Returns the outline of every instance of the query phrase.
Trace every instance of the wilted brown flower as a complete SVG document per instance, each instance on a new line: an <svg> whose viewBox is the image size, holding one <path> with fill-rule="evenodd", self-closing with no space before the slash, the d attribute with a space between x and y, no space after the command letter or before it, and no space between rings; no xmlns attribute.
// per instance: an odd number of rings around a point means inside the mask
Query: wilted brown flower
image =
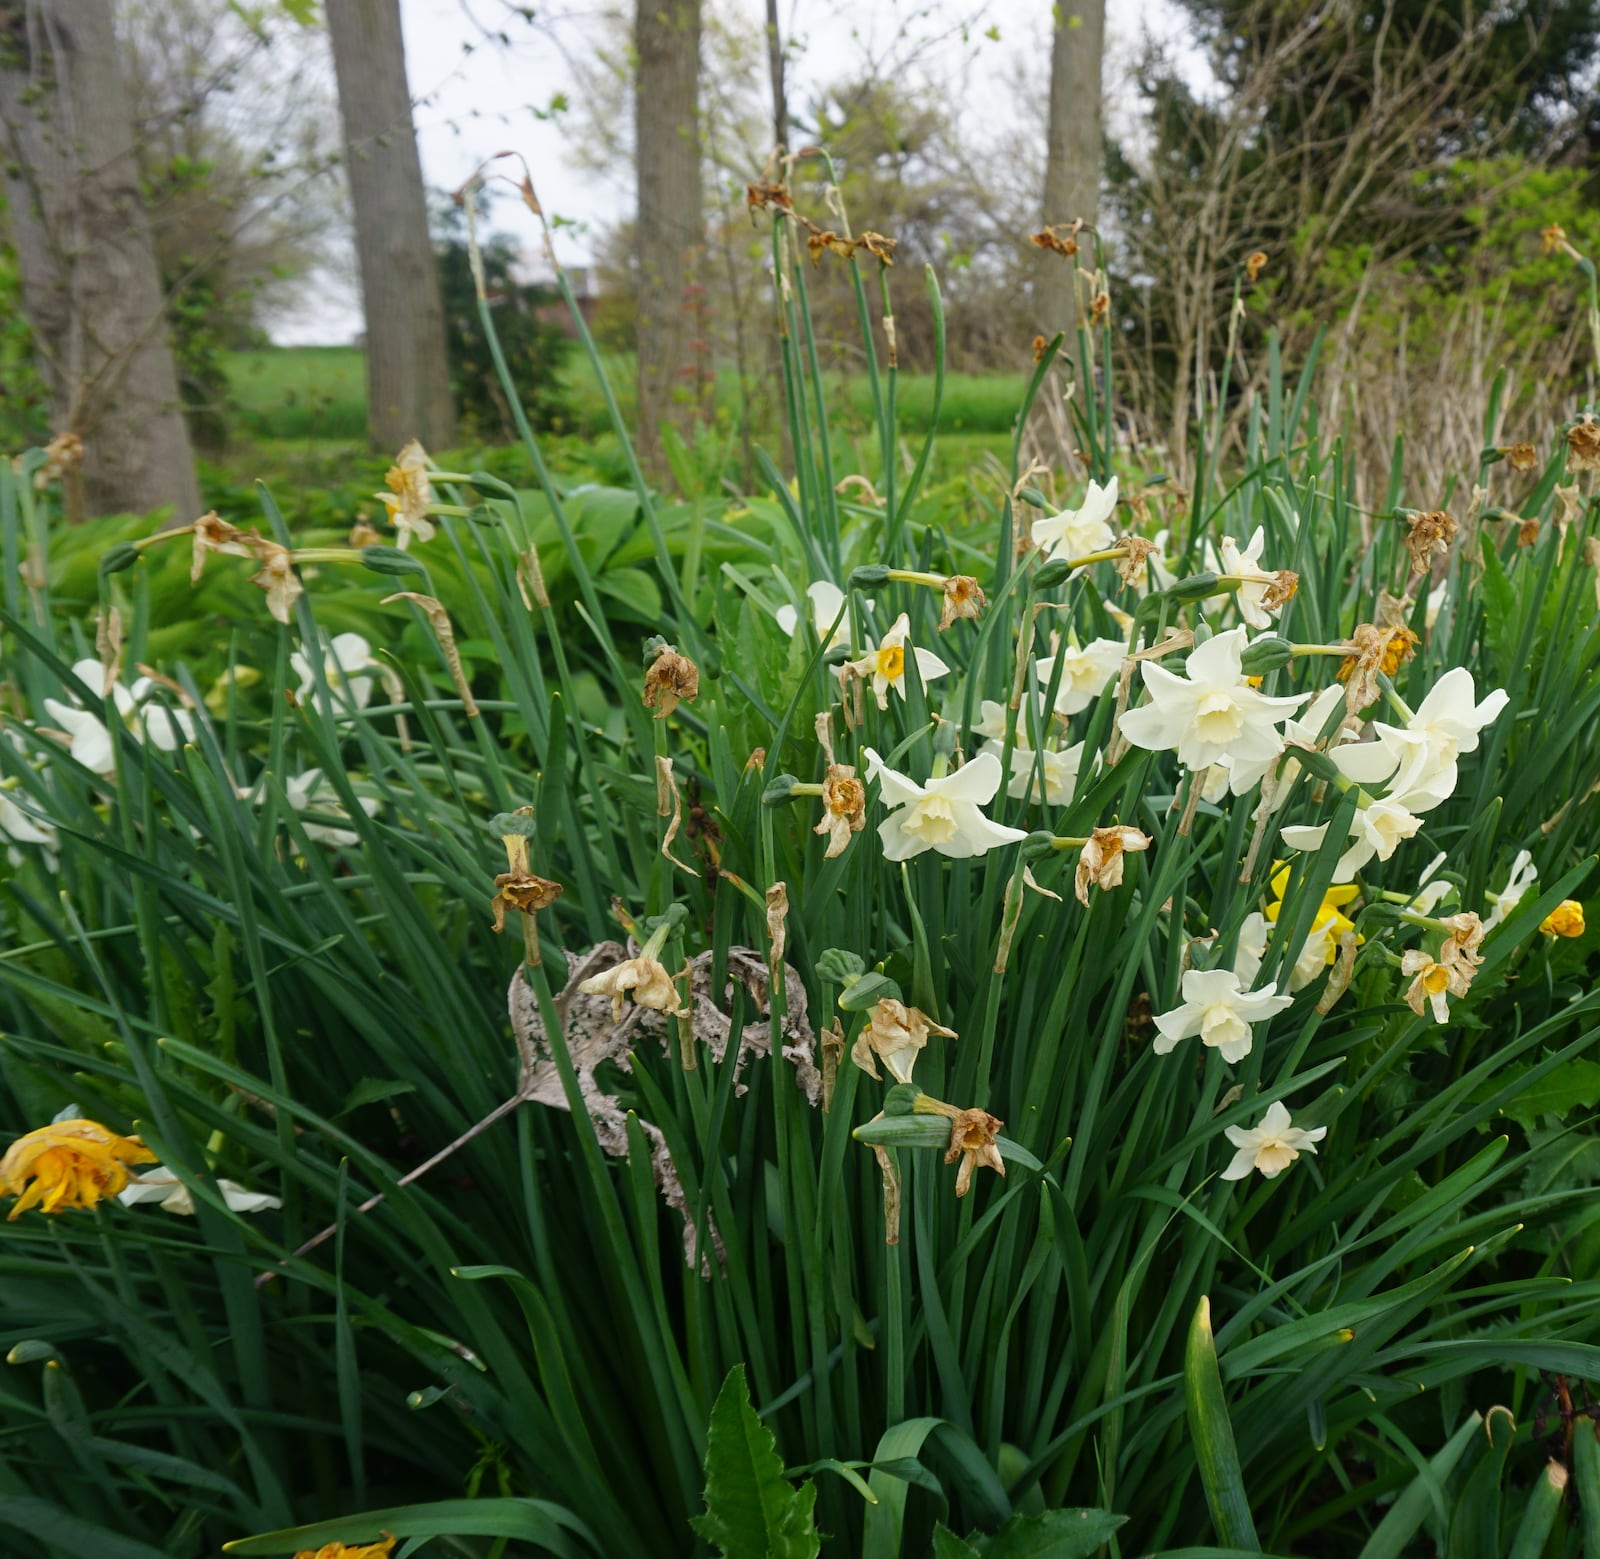
<svg viewBox="0 0 1600 1559"><path fill-rule="evenodd" d="M1263 251L1257 250L1248 255L1244 262L1244 268L1248 278L1253 283L1258 280L1259 276L1268 263L1268 255Z"/></svg>
<svg viewBox="0 0 1600 1559"><path fill-rule="evenodd" d="M620 1022L625 994L631 994L636 1005L675 1015L683 1010L676 984L666 969L654 958L641 955L617 964L581 982L578 987L579 993L609 996L612 1000L612 1022Z"/></svg>
<svg viewBox="0 0 1600 1559"><path fill-rule="evenodd" d="M359 549L382 543L382 535L364 518L359 518L353 526L347 539L347 544L352 548Z"/></svg>
<svg viewBox="0 0 1600 1559"><path fill-rule="evenodd" d="M694 663L671 647L664 645L646 673L643 694L643 704L656 710L655 719L663 719L669 716L681 701L693 701L698 695L699 672Z"/></svg>
<svg viewBox="0 0 1600 1559"><path fill-rule="evenodd" d="M497 875L494 881L495 892L491 901L495 933L503 932L507 910L513 910L531 916L553 904L564 892L560 884L529 873L508 872Z"/></svg>
<svg viewBox="0 0 1600 1559"><path fill-rule="evenodd" d="M864 249L886 266L893 266L893 253L897 245L898 241L869 230L862 233L856 240L857 247Z"/></svg>
<svg viewBox="0 0 1600 1559"><path fill-rule="evenodd" d="M1090 322L1097 325L1103 323L1110 310L1110 299L1108 293L1101 291L1092 298L1090 306Z"/></svg>
<svg viewBox="0 0 1600 1559"><path fill-rule="evenodd" d="M1269 612L1276 612L1289 602L1297 592L1299 581L1299 575L1294 570L1283 569L1275 571L1260 603L1261 608Z"/></svg>
<svg viewBox="0 0 1600 1559"><path fill-rule="evenodd" d="M1354 714L1368 705L1378 696L1376 678L1380 673L1391 677L1414 651L1419 639L1410 629L1403 627L1383 627L1373 624L1362 624L1354 628L1349 641L1353 652L1341 664L1337 673L1338 679L1347 684L1346 703L1347 713Z"/></svg>
<svg viewBox="0 0 1600 1559"><path fill-rule="evenodd" d="M1124 876L1124 853L1146 851L1151 843L1150 838L1137 829L1122 824L1104 828L1095 828L1082 848L1074 879L1075 895L1081 904L1088 905L1090 885L1106 890L1120 886Z"/></svg>
<svg viewBox="0 0 1600 1559"><path fill-rule="evenodd" d="M304 587L294 570L294 556L290 550L276 543L256 537L253 548L262 566L249 582L265 590L270 614L281 623L288 625L293 604L304 592Z"/></svg>
<svg viewBox="0 0 1600 1559"><path fill-rule="evenodd" d="M976 619L986 605L986 598L976 579L971 576L953 575L943 581L943 608L937 628L942 632L959 619Z"/></svg>
<svg viewBox="0 0 1600 1559"><path fill-rule="evenodd" d="M1538 452L1531 443L1521 442L1510 446L1499 447L1497 451L1516 472L1523 474L1533 471L1538 463Z"/></svg>
<svg viewBox="0 0 1600 1559"><path fill-rule="evenodd" d="M1567 432L1568 452L1566 467L1569 473L1600 469L1600 424L1591 413L1585 413Z"/></svg>
<svg viewBox="0 0 1600 1559"><path fill-rule="evenodd" d="M824 816L814 829L815 833L829 836L824 858L831 859L843 853L852 834L864 828L866 792L862 782L856 775L853 766L830 764L822 788Z"/></svg>
<svg viewBox="0 0 1600 1559"><path fill-rule="evenodd" d="M1036 334L1032 343L1032 360L1036 365L1042 360L1049 343L1049 338L1041 334Z"/></svg>
<svg viewBox="0 0 1600 1559"><path fill-rule="evenodd" d="M1079 248L1076 236L1082 225L1080 221L1067 224L1046 225L1042 230L1031 235L1030 242L1043 250L1068 258L1077 254Z"/></svg>
<svg viewBox="0 0 1600 1559"><path fill-rule="evenodd" d="M46 461L34 474L35 489L42 489L53 481L58 481L77 469L82 462L85 451L82 439L75 432L65 431L53 436L45 446Z"/></svg>
<svg viewBox="0 0 1600 1559"><path fill-rule="evenodd" d="M1449 928L1450 935L1440 951L1439 960L1448 967L1464 966L1469 978L1482 963L1482 955L1479 951L1486 929L1477 914L1472 912L1460 912L1443 919L1442 924Z"/></svg>
<svg viewBox="0 0 1600 1559"><path fill-rule="evenodd" d="M1425 513L1411 514L1406 518L1409 529L1405 542L1406 547L1411 556L1413 573L1428 573L1434 552L1445 553L1458 533L1459 525L1447 511L1432 511Z"/></svg>
<svg viewBox="0 0 1600 1559"><path fill-rule="evenodd" d="M849 258L855 253L856 243L832 230L812 227L808 232L807 247L813 264L819 264L823 254L830 251L844 258Z"/></svg>
<svg viewBox="0 0 1600 1559"><path fill-rule="evenodd" d="M791 207L791 197L787 186L781 182L755 182L747 185L747 208L752 212L775 208L781 211L789 211Z"/></svg>
<svg viewBox="0 0 1600 1559"><path fill-rule="evenodd" d="M1537 517L1530 517L1519 521L1517 528L1517 546L1522 547L1529 547L1537 544L1541 530L1541 524Z"/></svg>
<svg viewBox="0 0 1600 1559"><path fill-rule="evenodd" d="M208 553L249 558L255 553L251 537L230 523L222 520L214 509L196 521L191 528L193 549L191 568L191 585L199 582Z"/></svg>
<svg viewBox="0 0 1600 1559"><path fill-rule="evenodd" d="M1147 558L1153 554L1158 554L1160 550L1156 543L1136 535L1128 534L1119 538L1116 544L1121 555L1114 561L1115 570L1128 588L1137 588L1145 579L1147 571Z"/></svg>
<svg viewBox="0 0 1600 1559"><path fill-rule="evenodd" d="M1541 253L1546 256L1561 253L1566 244L1566 235L1564 230L1559 224L1553 223L1541 230Z"/></svg>
<svg viewBox="0 0 1600 1559"><path fill-rule="evenodd" d="M868 1024L851 1049L852 1061L876 1080L881 1080L876 1063L879 1059L898 1083L910 1083L917 1054L924 1048L930 1033L952 1038L957 1037L955 1031L933 1022L921 1011L892 998L883 998L873 1008Z"/></svg>
<svg viewBox="0 0 1600 1559"><path fill-rule="evenodd" d="M958 1112L951 1120L950 1146L945 1156L946 1165L962 1160L956 1183L957 1198L967 1195L974 1169L983 1166L991 1167L1003 1177L1006 1171L995 1139L1004 1123L981 1109L973 1108Z"/></svg>

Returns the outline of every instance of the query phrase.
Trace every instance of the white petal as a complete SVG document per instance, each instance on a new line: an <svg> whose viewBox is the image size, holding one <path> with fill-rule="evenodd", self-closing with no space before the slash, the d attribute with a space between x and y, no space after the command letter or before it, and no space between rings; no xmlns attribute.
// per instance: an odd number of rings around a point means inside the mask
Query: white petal
<svg viewBox="0 0 1600 1559"><path fill-rule="evenodd" d="M939 794L953 801L963 801L981 805L989 803L999 789L1003 776L999 759L991 752L985 750L950 775L939 778L931 778L927 783L926 792Z"/></svg>

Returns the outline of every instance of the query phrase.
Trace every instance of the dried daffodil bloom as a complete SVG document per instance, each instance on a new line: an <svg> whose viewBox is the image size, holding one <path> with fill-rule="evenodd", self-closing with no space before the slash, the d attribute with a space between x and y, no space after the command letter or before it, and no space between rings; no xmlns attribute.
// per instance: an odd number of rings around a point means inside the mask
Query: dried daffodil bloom
<svg viewBox="0 0 1600 1559"><path fill-rule="evenodd" d="M1272 581L1263 593L1259 604L1267 612L1277 612L1292 599L1298 590L1299 576L1294 570L1280 569L1273 574Z"/></svg>
<svg viewBox="0 0 1600 1559"><path fill-rule="evenodd" d="M1480 947L1487 929L1475 912L1461 912L1443 919L1442 923L1450 933L1439 954L1440 961L1450 968L1460 967L1464 969L1469 980L1483 961Z"/></svg>
<svg viewBox="0 0 1600 1559"><path fill-rule="evenodd" d="M1123 880L1125 853L1146 851L1151 843L1150 838L1137 829L1127 826L1115 825L1110 827L1094 829L1083 847L1075 873L1074 888L1079 902L1088 906L1090 885L1106 890L1120 886Z"/></svg>
<svg viewBox="0 0 1600 1559"><path fill-rule="evenodd" d="M1268 262L1268 255L1263 251L1258 250L1251 253L1244 262L1244 266L1248 279L1253 283L1257 281Z"/></svg>
<svg viewBox="0 0 1600 1559"><path fill-rule="evenodd" d="M1525 474L1534 470L1538 463L1538 455L1535 446L1527 442L1521 442L1510 446L1497 447L1497 451L1507 462L1516 473Z"/></svg>
<svg viewBox="0 0 1600 1559"><path fill-rule="evenodd" d="M1414 633L1403 627L1385 628L1372 623L1356 626L1349 640L1352 652L1341 664L1337 673L1338 680L1347 683L1346 708L1353 715L1378 698L1377 675L1392 676L1411 655L1419 641Z"/></svg>
<svg viewBox="0 0 1600 1559"><path fill-rule="evenodd" d="M677 1015L683 1009L676 984L666 969L649 952L642 952L639 956L626 960L583 981L577 988L582 994L610 996L612 1003L612 1023L620 1022L626 993L631 995L635 1005Z"/></svg>
<svg viewBox="0 0 1600 1559"><path fill-rule="evenodd" d="M1434 553L1447 553L1460 528L1457 522L1446 510L1408 515L1407 520L1409 531L1404 543L1411 556L1413 572L1420 575L1429 571Z"/></svg>
<svg viewBox="0 0 1600 1559"><path fill-rule="evenodd" d="M1160 548L1157 543L1139 536L1128 534L1118 539L1116 545L1120 555L1114 562L1115 570L1127 587L1137 589L1146 582L1148 566L1147 560L1152 554L1160 556Z"/></svg>
<svg viewBox="0 0 1600 1559"><path fill-rule="evenodd" d="M987 604L985 596L976 579L970 576L954 575L943 580L944 601L941 616L937 626L941 633L959 619L976 619Z"/></svg>
<svg viewBox="0 0 1600 1559"><path fill-rule="evenodd" d="M1537 545L1541 530L1541 524L1537 516L1520 520L1517 527L1517 544L1519 548Z"/></svg>
<svg viewBox="0 0 1600 1559"><path fill-rule="evenodd" d="M46 461L34 474L34 487L41 490L53 481L58 481L77 469L82 462L85 451L83 441L75 432L67 431L53 436L45 446Z"/></svg>
<svg viewBox="0 0 1600 1559"><path fill-rule="evenodd" d="M1567 431L1568 452L1566 466L1568 473L1600 469L1600 424L1592 414L1587 413Z"/></svg>
<svg viewBox="0 0 1600 1559"><path fill-rule="evenodd" d="M881 1080L876 1062L880 1060L898 1083L910 1083L917 1054L925 1047L930 1033L952 1038L957 1037L955 1031L933 1022L922 1011L891 998L883 998L873 1008L867 1025L852 1047L851 1055L854 1063L876 1080Z"/></svg>
<svg viewBox="0 0 1600 1559"><path fill-rule="evenodd" d="M248 557L255 555L261 538L248 536L244 531L224 520L213 510L196 521L191 528L193 551L190 576L192 586L200 580L206 559L209 554Z"/></svg>
<svg viewBox="0 0 1600 1559"><path fill-rule="evenodd" d="M1541 243L1541 255L1548 256L1560 253L1566 245L1566 235L1564 230L1558 223L1552 223L1540 231Z"/></svg>
<svg viewBox="0 0 1600 1559"><path fill-rule="evenodd" d="M157 1157L136 1137L123 1137L88 1119L64 1119L39 1128L15 1140L0 1161L0 1192L18 1198L8 1215L8 1222L35 1205L48 1214L71 1208L92 1208L103 1198L119 1194L129 1182L128 1164L157 1163Z"/></svg>
<svg viewBox="0 0 1600 1559"><path fill-rule="evenodd" d="M293 604L304 592L304 587L294 569L294 555L290 550L274 542L258 539L255 544L256 555L263 566L249 581L265 591L270 614L281 623L288 625Z"/></svg>
<svg viewBox="0 0 1600 1559"><path fill-rule="evenodd" d="M1584 909L1580 901L1568 899L1561 902L1540 924L1539 930L1548 936L1574 938L1581 936L1585 933Z"/></svg>
<svg viewBox="0 0 1600 1559"><path fill-rule="evenodd" d="M866 793L864 782L858 778L852 765L830 765L821 788L824 814L813 832L829 837L824 859L832 859L841 854L848 845L852 834L864 829Z"/></svg>
<svg viewBox="0 0 1600 1559"><path fill-rule="evenodd" d="M666 719L681 702L695 700L699 690L699 674L696 664L669 646L665 646L658 653L646 674L643 693L643 704L656 710L655 719Z"/></svg>
<svg viewBox="0 0 1600 1559"><path fill-rule="evenodd" d="M418 440L413 439L403 447L384 477L390 492L375 495L385 506L398 532L397 548L407 550L412 540L427 542L436 532L429 514L433 499L426 452Z"/></svg>
<svg viewBox="0 0 1600 1559"><path fill-rule="evenodd" d="M1079 247L1076 235L1081 226L1080 222L1048 226L1030 236L1030 242L1041 249L1068 258L1077 255Z"/></svg>
<svg viewBox="0 0 1600 1559"><path fill-rule="evenodd" d="M491 901L495 933L503 933L507 909L531 916L555 903L564 891L560 884L526 872L508 872L497 875L494 881L495 892Z"/></svg>
<svg viewBox="0 0 1600 1559"><path fill-rule="evenodd" d="M300 1550L294 1555L294 1559L390 1559L397 1539L392 1536L386 1536L379 1541L352 1545L336 1541L317 1549Z"/></svg>
<svg viewBox="0 0 1600 1559"><path fill-rule="evenodd" d="M368 546L380 544L382 540L381 534L364 518L359 518L352 527L347 540L347 545L353 549L362 549Z"/></svg>
<svg viewBox="0 0 1600 1559"><path fill-rule="evenodd" d="M1004 1123L981 1109L974 1108L961 1111L952 1118L950 1146L945 1156L946 1165L962 1160L956 1183L956 1197L964 1197L968 1192L973 1172L977 1167L988 1166L1004 1177L1006 1171L995 1139Z"/></svg>

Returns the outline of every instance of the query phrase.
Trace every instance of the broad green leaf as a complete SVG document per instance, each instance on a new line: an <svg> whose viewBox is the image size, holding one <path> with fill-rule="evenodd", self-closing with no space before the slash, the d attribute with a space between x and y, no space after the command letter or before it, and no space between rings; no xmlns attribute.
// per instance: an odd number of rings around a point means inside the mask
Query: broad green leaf
<svg viewBox="0 0 1600 1559"><path fill-rule="evenodd" d="M797 1490L786 1478L773 1433L758 1419L749 1397L743 1363L732 1368L712 1408L707 1439L705 1500L706 1514L690 1518L695 1531L718 1549L725 1559L816 1559L822 1546L813 1517L817 1486L808 1479Z"/></svg>
<svg viewBox="0 0 1600 1559"><path fill-rule="evenodd" d="M1096 1553L1129 1518L1109 1512L1089 1509L1056 1509L1034 1516L1015 1515L1005 1523L984 1550L984 1559L1087 1559Z"/></svg>

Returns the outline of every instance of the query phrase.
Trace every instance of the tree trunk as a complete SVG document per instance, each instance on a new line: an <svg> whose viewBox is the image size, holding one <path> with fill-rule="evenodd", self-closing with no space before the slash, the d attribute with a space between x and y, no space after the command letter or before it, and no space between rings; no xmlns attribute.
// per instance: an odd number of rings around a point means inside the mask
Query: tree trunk
<svg viewBox="0 0 1600 1559"><path fill-rule="evenodd" d="M1059 0L1055 7L1042 222L1050 226L1080 220L1090 228L1096 223L1102 158L1101 75L1104 35L1104 0ZM1057 330L1071 331L1076 325L1072 261L1048 251L1040 256L1035 295L1036 322L1047 335ZM1093 265L1092 239L1082 238L1082 263Z"/></svg>
<svg viewBox="0 0 1600 1559"><path fill-rule="evenodd" d="M766 27L769 69L773 102L773 120L776 146L788 152L789 127L784 55L779 24L778 0L766 0Z"/></svg>
<svg viewBox="0 0 1600 1559"><path fill-rule="evenodd" d="M81 483L68 483L89 515L172 507L174 520L185 523L200 514L199 489L167 334L163 295L135 163L130 99L121 71L110 0L0 0L0 152L23 301L58 432L72 432L84 441Z"/></svg>
<svg viewBox="0 0 1600 1559"><path fill-rule="evenodd" d="M369 434L378 448L393 451L415 437L431 450L447 447L455 437L438 269L431 240L406 72L399 0L328 0L326 11L336 73L365 317Z"/></svg>
<svg viewBox="0 0 1600 1559"><path fill-rule="evenodd" d="M699 120L700 0L637 0L635 36L636 68L638 445L645 464L659 474L663 468L661 429L668 423L685 432L692 427L709 388L709 350L705 325L706 293L700 277L706 260Z"/></svg>

